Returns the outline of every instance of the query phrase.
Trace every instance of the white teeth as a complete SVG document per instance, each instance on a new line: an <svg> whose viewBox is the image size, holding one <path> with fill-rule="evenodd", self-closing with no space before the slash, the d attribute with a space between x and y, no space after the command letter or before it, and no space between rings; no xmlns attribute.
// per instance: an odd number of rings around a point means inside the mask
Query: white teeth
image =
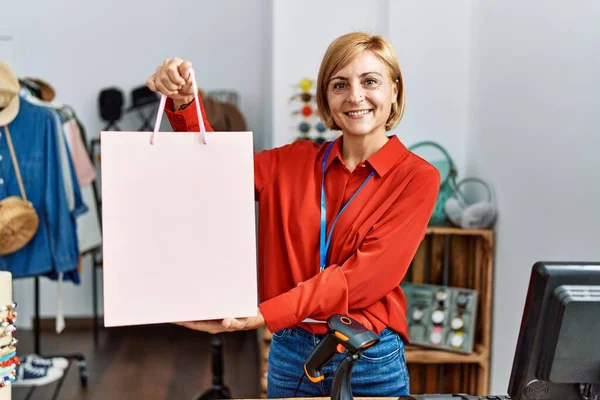
<svg viewBox="0 0 600 400"><path fill-rule="evenodd" d="M361 110L363 111L350 112L346 113L351 116L356 116L365 115L369 113L370 113L371 110Z"/></svg>

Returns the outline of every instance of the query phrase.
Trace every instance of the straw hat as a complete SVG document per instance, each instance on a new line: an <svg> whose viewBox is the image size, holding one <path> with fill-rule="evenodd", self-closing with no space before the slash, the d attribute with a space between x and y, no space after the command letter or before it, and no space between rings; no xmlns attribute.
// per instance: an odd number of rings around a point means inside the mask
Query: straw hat
<svg viewBox="0 0 600 400"><path fill-rule="evenodd" d="M15 119L19 111L19 99L20 85L17 78L9 67L4 63L0 61L0 126L8 125L10 123Z"/></svg>

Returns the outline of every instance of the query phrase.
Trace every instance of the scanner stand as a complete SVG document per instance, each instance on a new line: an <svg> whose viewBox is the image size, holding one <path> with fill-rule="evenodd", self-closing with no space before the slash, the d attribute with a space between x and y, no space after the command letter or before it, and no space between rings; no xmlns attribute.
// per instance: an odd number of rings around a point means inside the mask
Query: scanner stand
<svg viewBox="0 0 600 400"><path fill-rule="evenodd" d="M352 372L355 364L360 358L360 353L353 354L349 353L340 364L336 371L332 385L331 396L329 397L333 400L353 400L351 385Z"/></svg>

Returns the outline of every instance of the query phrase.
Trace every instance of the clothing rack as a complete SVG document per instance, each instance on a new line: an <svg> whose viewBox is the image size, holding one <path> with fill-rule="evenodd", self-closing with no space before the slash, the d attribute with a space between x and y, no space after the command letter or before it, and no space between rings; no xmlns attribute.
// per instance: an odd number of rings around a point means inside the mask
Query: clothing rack
<svg viewBox="0 0 600 400"><path fill-rule="evenodd" d="M62 376L58 381L51 400L56 400L62 388L65 379L73 363L77 364L81 387L87 387L89 374L87 366L87 362L85 356L81 353L75 353L51 355L43 355L41 347L40 298L40 280L39 276L34 276L34 353L46 359L57 358L63 358L68 359L69 363ZM73 109L65 105L79 126L81 138L85 144L87 143L83 127L77 118ZM26 399L30 399L38 387L33 385L28 392ZM80 255L84 257L89 253L97 252L97 249L92 249ZM96 291L95 269L93 269L93 278L94 291ZM94 341L97 343L97 336ZM96 309L96 304L93 308Z"/></svg>

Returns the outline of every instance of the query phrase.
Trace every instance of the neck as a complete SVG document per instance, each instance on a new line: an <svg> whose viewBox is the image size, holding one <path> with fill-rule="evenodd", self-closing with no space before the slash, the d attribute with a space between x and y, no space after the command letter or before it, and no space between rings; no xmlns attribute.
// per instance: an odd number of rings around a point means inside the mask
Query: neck
<svg viewBox="0 0 600 400"><path fill-rule="evenodd" d="M342 142L342 158L345 165L351 172L355 169L357 165L364 161L376 153L387 143L388 139L384 132L383 134L359 136L344 135Z"/></svg>

